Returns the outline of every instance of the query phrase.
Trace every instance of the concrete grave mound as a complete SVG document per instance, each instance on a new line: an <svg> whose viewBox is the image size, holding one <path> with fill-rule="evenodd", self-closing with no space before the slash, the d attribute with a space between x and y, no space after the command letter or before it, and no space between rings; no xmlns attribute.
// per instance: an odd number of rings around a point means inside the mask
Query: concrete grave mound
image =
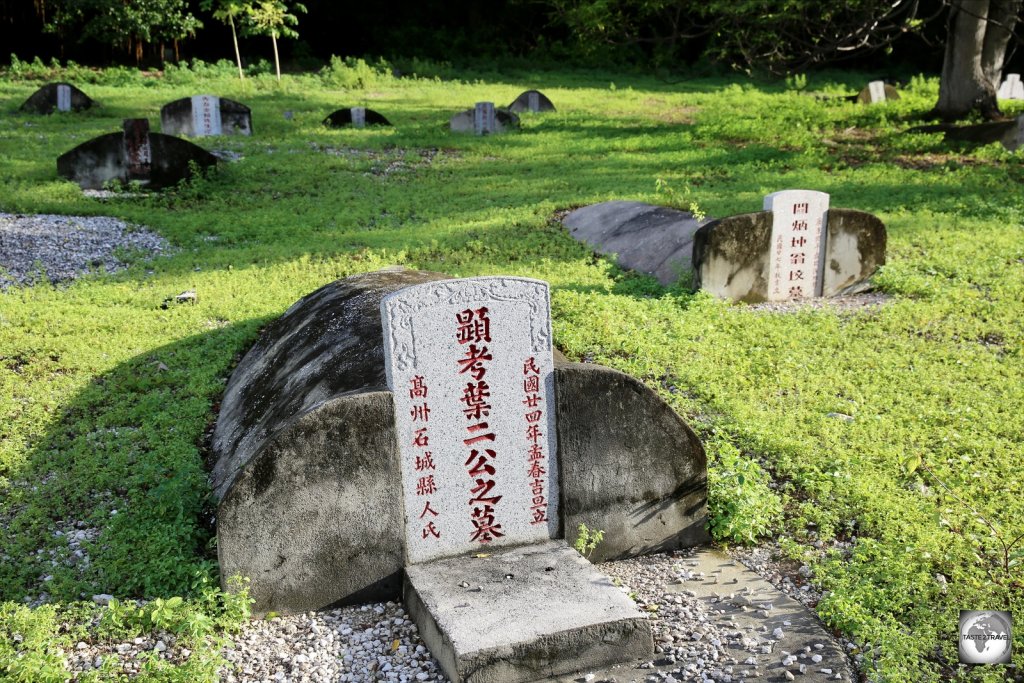
<svg viewBox="0 0 1024 683"><path fill-rule="evenodd" d="M883 81L872 81L859 92L854 101L864 104L873 104L882 102L899 100L900 96L898 90L893 86Z"/></svg>
<svg viewBox="0 0 1024 683"><path fill-rule="evenodd" d="M479 102L474 107L454 115L449 122L449 127L452 132L463 133L471 133L477 135L484 135L499 134L519 129L520 125L519 117L514 113L505 109L496 108L492 102Z"/></svg>
<svg viewBox="0 0 1024 683"><path fill-rule="evenodd" d="M494 343L466 373L434 380L428 372L392 376L404 383L401 396L388 390L381 302L398 290L435 283L441 291L464 291L445 275L417 271L385 270L338 280L306 296L266 329L233 373L224 395L213 439L216 461L211 477L218 508L218 550L222 576L248 575L254 613L295 613L336 604L395 598L402 590L403 566L443 558L498 539L493 532L506 533L517 543L574 536L578 524L610 530L596 557L610 559L693 545L706 540L706 456L695 434L655 393L635 379L601 366L567 363L556 351L551 371L536 357L537 381L528 365ZM503 286L494 286L486 307L474 304L465 323L482 330L481 308L534 316L532 299L502 299ZM454 533L466 524L462 541L417 555L409 545ZM454 461L455 491L435 463L443 457ZM500 503L488 492L492 484L525 487L521 493L502 490ZM506 336L520 325L494 319L492 330ZM498 397L496 386L480 387L492 378L519 393ZM429 448L452 438L458 441L458 453ZM424 340L423 323L411 321L412 339ZM482 528L490 529L491 539L472 535ZM407 318L420 322L426 308ZM474 380L481 369L497 373ZM425 396L417 397L418 376Z"/></svg>
<svg viewBox="0 0 1024 683"><path fill-rule="evenodd" d="M223 135L251 135L253 131L251 109L245 105L229 99L211 95L198 95L173 101L161 107L161 131L169 135L184 135L192 137Z"/></svg>
<svg viewBox="0 0 1024 683"><path fill-rule="evenodd" d="M555 111L556 108L548 97L542 93L536 90L528 90L519 95L508 107L508 111L518 114L524 112L531 112L535 113L542 112Z"/></svg>
<svg viewBox="0 0 1024 683"><path fill-rule="evenodd" d="M687 286L691 283L693 266L693 240L697 230L708 221L699 220L690 213L666 207L630 201L609 201L580 208L568 214L562 221L573 237L589 246L600 255L615 256L620 267L654 275L664 287L682 279Z"/></svg>
<svg viewBox="0 0 1024 683"><path fill-rule="evenodd" d="M390 121L378 112L364 107L352 107L337 110L324 119L323 125L330 127L350 127L361 128L372 125L391 126Z"/></svg>
<svg viewBox="0 0 1024 683"><path fill-rule="evenodd" d="M112 133L89 140L57 158L57 174L77 183L84 189L102 189L112 181L123 183L136 181L151 189L159 189L171 186L190 176L192 170L191 161L202 169L217 165L216 157L190 142L171 136L150 132L148 119L125 119L122 133Z"/></svg>
<svg viewBox="0 0 1024 683"><path fill-rule="evenodd" d="M40 88L27 99L20 107L21 111L43 114L50 114L56 111L64 112L85 110L90 108L94 105L94 101L78 88L68 83L51 83Z"/></svg>

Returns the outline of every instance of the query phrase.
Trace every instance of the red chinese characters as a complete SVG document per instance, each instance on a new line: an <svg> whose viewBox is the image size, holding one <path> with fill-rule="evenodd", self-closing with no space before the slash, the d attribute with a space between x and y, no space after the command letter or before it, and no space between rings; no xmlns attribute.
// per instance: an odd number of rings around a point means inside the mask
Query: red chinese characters
<svg viewBox="0 0 1024 683"><path fill-rule="evenodd" d="M427 450L430 446L430 436L426 425L429 421L430 409L427 402L428 390L423 377L416 375L410 381L409 396L413 399L423 399L418 403L414 403L410 411L413 427L411 445L418 449L418 453L415 457L414 466L416 481L415 496L425 498L423 508L419 516L422 524L421 535L423 539L440 538L442 532L436 527L435 519L439 514L431 506L429 497L438 492L439 486L432 471L436 470L432 451ZM419 422L425 426L417 426Z"/></svg>
<svg viewBox="0 0 1024 683"><path fill-rule="evenodd" d="M544 410L542 404L540 371L537 367L535 357L530 357L523 364L523 382L524 398L522 402L526 409L524 415L526 436L530 444L527 454L527 468L526 473L529 480L532 496L530 509L532 517L530 524L548 523L548 506L545 489L546 459L541 441L543 434L540 427L543 422Z"/></svg>
<svg viewBox="0 0 1024 683"><path fill-rule="evenodd" d="M468 503L471 509L471 521L473 528L470 538L471 542L487 543L505 535L501 523L497 521L496 509L503 496L494 491L496 484L494 477L497 471L495 464L498 454L492 447L496 437L485 420L491 413L490 387L485 379L493 357L485 343L491 342L489 310L485 306L475 309L466 309L456 314L456 342L466 348L461 359L457 359L457 373L473 380L465 383L461 399L463 415L469 422L463 443L470 450L464 465L472 483Z"/></svg>

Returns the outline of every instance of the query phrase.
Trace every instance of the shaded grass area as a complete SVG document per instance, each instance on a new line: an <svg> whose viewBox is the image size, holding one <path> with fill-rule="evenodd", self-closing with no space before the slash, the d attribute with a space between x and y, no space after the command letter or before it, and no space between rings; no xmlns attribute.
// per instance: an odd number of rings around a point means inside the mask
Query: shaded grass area
<svg viewBox="0 0 1024 683"><path fill-rule="evenodd" d="M642 377L700 430L711 455L713 515L724 540L777 534L788 553L811 564L826 596L817 608L825 622L862 644L870 677L887 680L1003 679L1005 668L958 668L955 637L958 609L1010 608L1021 617L1022 575L978 512L1009 540L1024 531L1020 459L1024 400L1024 204L1019 199L1024 162L998 147L950 147L937 136L901 133L935 102L937 82L916 78L899 102L873 107L819 99L778 84L707 79L671 84L634 75L590 73L510 75L452 82L384 79L371 88L343 90L312 76L287 78L281 87L266 79L144 79L84 88L103 106L84 114L32 117L13 111L39 84L0 78L0 211L117 216L155 230L179 248L173 257L134 264L121 274L0 293L0 600L0 636L33 630L33 650L0 648L0 672L39 681L16 668L30 660L59 673L69 623L83 629L98 613L74 602L97 593L147 599L188 596L160 626L192 633L208 657L187 672L167 664L152 677L215 675L215 640L238 616L195 628L197 615L220 618L227 608L203 589L217 578L203 448L225 378L260 329L299 297L339 277L396 264L465 276L501 273L537 277L551 282L556 343L572 357L592 359ZM790 186L831 192L833 205L875 212L890 228L889 262L875 282L892 299L882 308L842 313L828 309L773 315L696 295L617 268L573 241L551 217L555 210L615 198L661 203L684 195L713 217L758 210L763 195ZM253 107L255 137L201 139L203 147L242 154L210 177L146 198L90 199L55 176L55 156L90 138L119 128L121 118L148 115L156 130L160 104L201 92L215 92ZM541 87L560 109L552 115L525 116L521 133L489 138L452 136L443 125L452 113L482 99L506 103L528 87ZM318 122L335 108L359 105L374 107L396 124L394 129L328 131ZM839 73L822 75L810 88L832 94L857 90L868 78ZM199 303L161 309L163 299L195 288ZM157 626L143 613L123 617L140 628ZM920 455L927 467L907 474L903 462ZM676 193L655 192L659 177ZM46 600L57 607L20 608Z"/></svg>

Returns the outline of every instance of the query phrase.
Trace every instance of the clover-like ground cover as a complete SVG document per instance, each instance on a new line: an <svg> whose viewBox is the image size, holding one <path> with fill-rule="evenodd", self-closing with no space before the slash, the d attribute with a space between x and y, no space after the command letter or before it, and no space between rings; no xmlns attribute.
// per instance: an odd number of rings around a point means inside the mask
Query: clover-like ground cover
<svg viewBox="0 0 1024 683"><path fill-rule="evenodd" d="M744 78L691 78L669 83L636 74L589 72L466 73L463 80L400 79L367 68L349 75L339 68L318 75L232 80L228 69L175 70L161 77L120 71L72 73L102 106L84 113L34 117L14 110L38 85L21 68L0 78L0 211L114 216L154 230L175 245L174 255L56 287L15 288L0 295L0 635L0 679L63 680L63 651L80 638L101 639L164 628L192 639L197 653L188 663L150 662L146 677L194 681L217 676L216 639L239 623L245 606L209 587L218 582L204 446L227 375L259 330L301 296L334 279L396 263L458 275L513 274L550 281L557 343L570 357L591 359L637 375L658 391L699 430L709 448L713 529L723 542L775 536L788 554L812 564L815 581L827 592L816 609L827 624L861 644L869 678L881 680L1003 679L1005 668L959 668L955 636L959 608L1023 610L1021 547L1003 548L1024 531L1024 472L1020 465L1024 422L1024 204L1020 200L1024 158L996 148L949 148L938 136L902 134L936 99L937 81L916 77L898 102L868 108ZM621 270L570 239L551 216L568 207L610 199L694 203L714 217L760 209L763 194L793 186L830 192L833 205L874 212L889 225L889 263L875 279L886 303L858 310L811 309L779 313L718 301ZM119 129L121 118L147 116L156 124L160 104L199 92L215 92L253 107L254 137L203 139L201 145L238 157L211 175L157 196L92 199L55 175L55 157L91 137ZM539 87L556 102L558 113L525 117L521 133L487 138L452 136L443 125L452 113L482 99L504 104L528 87ZM330 110L360 104L372 105L396 124L392 130L329 130L319 124ZM810 89L836 94L858 90L869 78L855 73L811 74ZM152 600L143 608L92 605L96 593ZM195 289L198 303L162 307L165 298ZM1024 666L1024 639L1018 634L1015 663Z"/></svg>

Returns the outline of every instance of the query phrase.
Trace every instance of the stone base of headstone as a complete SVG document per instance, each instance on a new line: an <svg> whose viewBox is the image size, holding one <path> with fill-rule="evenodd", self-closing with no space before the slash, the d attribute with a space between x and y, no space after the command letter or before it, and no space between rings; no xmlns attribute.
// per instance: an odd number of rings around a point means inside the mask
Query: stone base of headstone
<svg viewBox="0 0 1024 683"><path fill-rule="evenodd" d="M551 541L490 553L437 560L408 567L403 598L422 638L453 683L522 683L650 657L654 654L650 622L623 592L563 541Z"/></svg>
<svg viewBox="0 0 1024 683"><path fill-rule="evenodd" d="M371 109L367 108L363 109L363 125L358 125L357 116L355 116L354 108L342 108L332 113L322 121L323 125L330 127L342 127L349 126L358 127L378 125L385 126L392 126L391 122L381 114Z"/></svg>
<svg viewBox="0 0 1024 683"><path fill-rule="evenodd" d="M80 111L92 107L95 103L84 92L69 83L51 83L40 88L21 105L21 111L43 114L50 114L56 111Z"/></svg>

